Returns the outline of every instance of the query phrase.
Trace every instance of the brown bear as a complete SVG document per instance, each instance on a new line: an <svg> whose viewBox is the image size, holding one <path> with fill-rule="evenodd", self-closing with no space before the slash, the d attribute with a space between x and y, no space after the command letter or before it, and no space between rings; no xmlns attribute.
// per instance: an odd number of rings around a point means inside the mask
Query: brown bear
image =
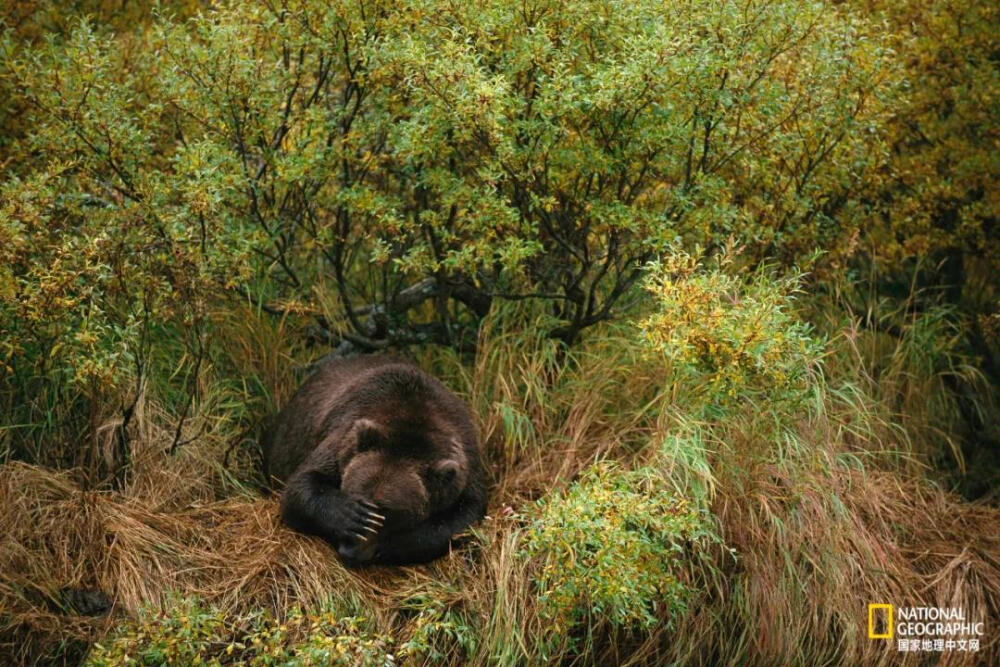
<svg viewBox="0 0 1000 667"><path fill-rule="evenodd" d="M397 564L426 562L446 553L454 536L484 516L486 503L485 477L477 431L472 415L464 403L437 380L406 361L380 356L364 356L327 361L308 379L276 417L262 440L266 474L285 484L280 503L283 522L301 532L321 536L335 546L343 560L350 564L376 563Z"/></svg>

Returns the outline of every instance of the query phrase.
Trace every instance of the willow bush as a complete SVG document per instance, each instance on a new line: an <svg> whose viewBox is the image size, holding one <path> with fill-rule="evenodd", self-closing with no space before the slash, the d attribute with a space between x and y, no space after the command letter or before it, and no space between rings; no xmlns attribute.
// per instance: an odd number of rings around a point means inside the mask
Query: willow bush
<svg viewBox="0 0 1000 667"><path fill-rule="evenodd" d="M87 425L107 420L105 404L131 404L121 393L139 394L149 349L165 337L182 340L190 353L177 377L196 373L205 357L211 310L221 302L247 298L272 312L303 314L314 320L313 337L365 349L425 341L470 347L479 323L496 299L540 298L550 305L549 334L568 342L628 304L643 265L672 243L714 247L731 237L746 244L749 256L801 261L817 247L841 249L853 230L835 214L850 202L866 173L881 163L878 127L894 79L875 29L851 14L812 1L692 2L665 11L659 2L614 3L606 0L533 4L418 2L253 2L219 6L184 21L160 14L123 41L86 22L31 49L8 48L3 78L25 110L16 155L0 193L0 306L5 376L18 395L6 397L20 423L36 424L41 409L24 409L29 386L47 384L78 392Z"/></svg>
<svg viewBox="0 0 1000 667"><path fill-rule="evenodd" d="M633 635L664 625L670 629L686 612L691 597L689 562L697 560L701 548L715 537L707 518L682 497L667 492L662 474L656 469L619 470L605 463L589 467L572 486L539 502L533 522L528 526L523 556L538 561L535 581L540 617L544 622L545 636L538 641L543 658L566 652L583 652L602 633Z"/></svg>

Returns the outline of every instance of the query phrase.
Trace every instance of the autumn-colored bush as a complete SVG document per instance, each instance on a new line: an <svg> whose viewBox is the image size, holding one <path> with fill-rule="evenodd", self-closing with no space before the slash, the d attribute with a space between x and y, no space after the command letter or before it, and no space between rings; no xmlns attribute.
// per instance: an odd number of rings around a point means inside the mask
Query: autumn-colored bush
<svg viewBox="0 0 1000 667"><path fill-rule="evenodd" d="M85 663L92 666L187 664L224 664L234 662L247 665L297 665L390 666L397 663L389 651L389 638L366 631L366 619L348 615L335 606L307 614L294 607L279 623L265 613L244 619L236 626L216 610L208 608L197 600L177 597L165 610L143 609L135 623L124 624L102 644L97 644Z"/></svg>
<svg viewBox="0 0 1000 667"><path fill-rule="evenodd" d="M938 444L930 455L937 468L948 472L948 480L971 498L994 497L1000 474L994 453L1000 446L1000 408L996 398L1000 380L1000 236L998 232L1000 159L996 150L1000 69L994 36L1000 25L1000 10L991 2L931 2L862 0L850 3L856 11L882 24L905 81L894 112L884 125L888 160L870 178L865 204L850 213L861 221L855 257L816 289L835 294L833 302L856 314L862 351L873 368L892 367L899 359L882 353L886 350L908 350L918 329L940 331L939 339L922 341L924 360L935 361L929 375L914 384L938 384L927 393L936 412ZM886 391L886 401L896 400Z"/></svg>
<svg viewBox="0 0 1000 667"><path fill-rule="evenodd" d="M661 3L545 2L524 11L507 3L234 3L182 20L169 13L155 15L144 29L115 39L94 23L81 22L65 35L20 48L10 41L3 76L24 109L14 153L31 158L10 165L0 195L0 312L8 409L19 423L37 424L40 410L25 407L38 384L61 392L45 404L79 402L76 434L108 421L107 403L130 405L141 390L150 351L167 339L185 344L190 360L204 360L212 309L248 298L275 312L309 316L318 340L369 349L420 341L471 347L479 324L495 300L537 298L552 306L547 332L567 342L628 303L644 264L675 241L709 247L734 235L753 254L795 261L819 247L836 249L849 232L830 217L849 200L867 171L880 165L878 124L894 82L876 30L858 17L802 0L773 0L755 5L696 1L663 13ZM21 456L40 448L15 432L13 447ZM177 373L183 377L204 367L194 362Z"/></svg>
<svg viewBox="0 0 1000 667"><path fill-rule="evenodd" d="M811 372L822 348L811 335L810 327L792 311L791 297L800 290L801 276L780 277L762 266L749 278L734 269L732 256L722 254L705 263L680 250L649 267L646 285L654 305L651 313L642 323L644 337L659 359L697 384L709 408L724 409L736 402L766 397L770 402L779 401L793 409L808 399Z"/></svg>
<svg viewBox="0 0 1000 667"><path fill-rule="evenodd" d="M685 570L685 563L698 557L697 551L712 535L705 518L684 499L666 492L661 474L655 470L620 471L605 465L589 469L565 492L552 494L542 502L525 538L525 555L538 561L536 584L541 617L547 625L546 643L553 649L581 651L581 633L589 643L601 632L639 633L663 623L669 627L684 614L692 594Z"/></svg>

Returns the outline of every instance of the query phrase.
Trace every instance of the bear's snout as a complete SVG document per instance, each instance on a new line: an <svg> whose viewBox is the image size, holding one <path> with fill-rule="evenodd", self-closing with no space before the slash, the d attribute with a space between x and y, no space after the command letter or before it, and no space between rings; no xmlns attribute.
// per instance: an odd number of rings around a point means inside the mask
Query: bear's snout
<svg viewBox="0 0 1000 667"><path fill-rule="evenodd" d="M355 499L368 501L377 505L386 517L386 528L397 523L423 520L429 515L429 497L426 487L415 462L406 460L394 460L375 452L364 452L354 457L344 471L341 486L346 495Z"/></svg>
<svg viewBox="0 0 1000 667"><path fill-rule="evenodd" d="M427 517L429 501L425 486L419 475L412 471L406 471L392 476L386 475L373 490L372 500L378 507L385 510L387 521L391 521L395 518L402 520L422 520Z"/></svg>
<svg viewBox="0 0 1000 667"><path fill-rule="evenodd" d="M338 548L338 553L345 563L349 565L361 565L370 561L375 557L377 550L377 545L376 540L369 540L364 542L356 541L340 544Z"/></svg>

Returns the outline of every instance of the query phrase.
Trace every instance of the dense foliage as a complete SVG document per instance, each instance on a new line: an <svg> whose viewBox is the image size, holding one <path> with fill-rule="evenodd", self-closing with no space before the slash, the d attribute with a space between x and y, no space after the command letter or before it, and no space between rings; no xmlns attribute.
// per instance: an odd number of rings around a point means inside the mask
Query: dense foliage
<svg viewBox="0 0 1000 667"><path fill-rule="evenodd" d="M248 294L314 313L326 333L368 348L421 340L466 344L493 299L535 295L553 302L553 334L572 342L583 328L609 317L649 260L675 240L712 245L731 235L752 245L754 255L777 252L786 260L801 259L816 247L835 247L848 232L832 219L880 155L870 149L886 88L882 47L864 22L807 1L752 4L698 2L663 15L659 3L542 3L526 10L504 2L469 5L346 3L242 4L182 23L160 18L127 50L84 23L65 40L19 54L7 74L24 93L32 163L10 177L3 192L4 320L38 323L17 335L9 355L31 365L57 348L76 380L106 382L127 369L145 327L182 318L195 321L207 298Z"/></svg>
<svg viewBox="0 0 1000 667"><path fill-rule="evenodd" d="M995 187L1000 170L996 147L996 124L1000 111L996 93L1000 80L996 59L995 28L1000 19L1000 9L987 3L947 2L870 2L867 11L885 20L892 29L892 43L906 67L906 93L887 127L893 156L879 179L882 188L872 212L882 219L869 227L874 252L889 268L920 258L928 265L950 253L979 266L967 267L973 271L1000 267L1000 251L997 221L1000 210L1000 195ZM946 271L963 272L962 266L947 266ZM953 289L965 286L960 274L959 281Z"/></svg>
<svg viewBox="0 0 1000 667"><path fill-rule="evenodd" d="M793 276L775 280L764 267L747 279L727 272L733 258L723 255L714 257L708 269L682 250L649 267L647 286L654 299L655 309L642 323L645 339L664 362L670 364L698 385L709 407L725 407L739 401L754 400L765 394L772 401L788 402L791 409L808 397L810 366L821 350L810 334L810 328L789 309L791 297L799 287L799 278Z"/></svg>
<svg viewBox="0 0 1000 667"><path fill-rule="evenodd" d="M103 645L98 643L86 663L93 666L191 664L219 665L235 663L258 666L271 665L296 665L390 666L396 664L394 656L388 652L387 638L373 634L366 627L365 619L345 614L343 610L332 607L308 614L293 608L281 624L263 614L234 625L221 614L196 600L178 598L167 614L146 608L134 623L123 627Z"/></svg>
<svg viewBox="0 0 1000 667"><path fill-rule="evenodd" d="M684 613L691 594L683 572L684 564L711 534L704 519L685 500L665 492L662 476L654 469L618 472L606 465L586 470L568 491L547 497L527 534L525 556L540 560L537 582L541 618L548 624L550 650L566 648L560 643L578 643L581 626L591 633L605 620L614 629L635 632L649 629L664 621L669 625Z"/></svg>

